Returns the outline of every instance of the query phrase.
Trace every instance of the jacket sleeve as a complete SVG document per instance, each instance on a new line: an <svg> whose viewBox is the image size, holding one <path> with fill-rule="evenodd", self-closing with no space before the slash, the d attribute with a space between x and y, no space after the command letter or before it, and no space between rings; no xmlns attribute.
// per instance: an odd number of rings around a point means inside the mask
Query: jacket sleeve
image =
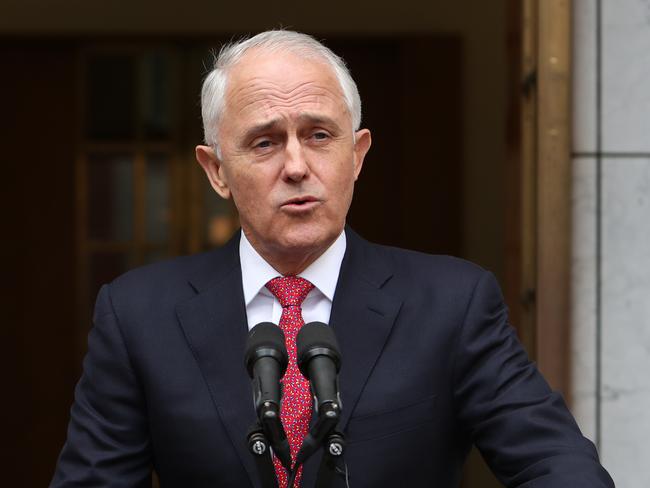
<svg viewBox="0 0 650 488"><path fill-rule="evenodd" d="M119 322L112 305L109 285L104 285L99 293L94 314L94 326L89 335L87 355L84 360L82 377L76 387L66 441L59 458L55 473L50 487L151 487L151 455L143 391L134 373Z"/></svg>
<svg viewBox="0 0 650 488"><path fill-rule="evenodd" d="M560 394L552 391L534 364L530 362L512 327L508 323L507 310L494 276L486 272L478 280L470 300L462 328L458 333L454 362L454 399L459 422L478 448L497 477L508 487L535 488L614 488L613 480L600 464L596 450L592 443L583 436Z"/></svg>

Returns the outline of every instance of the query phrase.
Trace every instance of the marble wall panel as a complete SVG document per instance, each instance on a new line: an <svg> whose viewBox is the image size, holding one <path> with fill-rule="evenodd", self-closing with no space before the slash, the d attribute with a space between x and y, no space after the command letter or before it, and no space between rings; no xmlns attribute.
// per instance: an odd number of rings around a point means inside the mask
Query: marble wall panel
<svg viewBox="0 0 650 488"><path fill-rule="evenodd" d="M573 413L584 435L594 441L596 436L596 363L597 359L596 348L596 231L596 159L591 158L574 158L573 163L573 185L572 208L573 229L572 248L572 321L571 352L572 363L571 376L572 389L571 393Z"/></svg>
<svg viewBox="0 0 650 488"><path fill-rule="evenodd" d="M601 452L603 463L611 472L619 487L632 487L650 486L650 467L647 462L650 458L650 348L650 158L603 159L603 200L602 223L603 227L602 336L602 439Z"/></svg>
<svg viewBox="0 0 650 488"><path fill-rule="evenodd" d="M650 0L606 0L602 2L602 98L603 118L602 122L603 152L650 152Z"/></svg>

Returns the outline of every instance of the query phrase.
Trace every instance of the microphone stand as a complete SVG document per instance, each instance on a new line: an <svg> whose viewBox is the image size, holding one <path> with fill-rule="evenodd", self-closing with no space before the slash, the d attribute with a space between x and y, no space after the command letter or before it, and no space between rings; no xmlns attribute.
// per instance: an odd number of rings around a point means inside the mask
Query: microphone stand
<svg viewBox="0 0 650 488"><path fill-rule="evenodd" d="M272 401L259 402L257 410L258 421L250 428L247 439L250 452L254 455L258 471L264 488L277 488L277 481L270 448L286 470L290 479L292 474L291 465L291 458L289 444L281 422L279 405Z"/></svg>
<svg viewBox="0 0 650 488"><path fill-rule="evenodd" d="M268 441L259 422L255 422L250 428L247 438L249 451L253 454L256 462L256 466L261 482L262 488L278 488L278 485L270 450L270 446Z"/></svg>
<svg viewBox="0 0 650 488"><path fill-rule="evenodd" d="M343 434L335 430L340 418L341 410L339 404L335 402L329 402L321 405L318 409L318 420L304 440L301 448L297 456L294 469L289 480L289 488L292 488L294 479L298 469L321 445L324 451L317 477L316 488L328 488L332 486L335 478L337 461L342 458L345 448L345 442Z"/></svg>
<svg viewBox="0 0 650 488"><path fill-rule="evenodd" d="M247 438L249 451L253 454L262 488L278 488L278 484L270 448L270 443L264 434L260 423L256 422L249 431ZM337 473L337 461L342 458L345 447L344 437L342 433L335 431L328 435L323 445L324 451L317 475L315 488L332 488ZM289 488L292 488L300 465L296 464L295 470L288 470Z"/></svg>
<svg viewBox="0 0 650 488"><path fill-rule="evenodd" d="M334 480L337 473L337 461L342 458L345 447L345 441L342 433L335 431L328 436L324 446L324 451L323 455L317 476L315 488L329 488L333 486Z"/></svg>

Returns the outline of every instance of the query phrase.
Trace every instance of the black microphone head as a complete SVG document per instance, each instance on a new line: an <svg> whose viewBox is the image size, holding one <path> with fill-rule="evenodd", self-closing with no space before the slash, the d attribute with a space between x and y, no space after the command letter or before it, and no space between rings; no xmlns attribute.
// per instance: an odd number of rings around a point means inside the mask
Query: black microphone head
<svg viewBox="0 0 650 488"><path fill-rule="evenodd" d="M278 326L270 322L263 322L254 326L249 332L246 343L244 358L246 368L250 377L253 378L253 366L256 360L262 357L270 357L276 360L280 365L280 374L283 375L286 370L288 362L288 356L286 348L284 334Z"/></svg>
<svg viewBox="0 0 650 488"><path fill-rule="evenodd" d="M339 372L341 364L340 354L338 344L333 329L329 326L321 322L311 322L303 326L298 333L297 338L297 360L298 366L303 376L309 379L307 365L313 357L321 355L326 356L332 359L336 367L336 372Z"/></svg>

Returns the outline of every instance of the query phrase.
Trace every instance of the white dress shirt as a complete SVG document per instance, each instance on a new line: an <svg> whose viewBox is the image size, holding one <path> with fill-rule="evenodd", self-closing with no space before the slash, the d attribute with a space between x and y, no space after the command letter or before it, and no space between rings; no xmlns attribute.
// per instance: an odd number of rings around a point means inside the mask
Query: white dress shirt
<svg viewBox="0 0 650 488"><path fill-rule="evenodd" d="M239 248L244 296L249 330L260 322L271 322L278 324L280 319L282 308L278 300L265 286L267 282L274 278L282 275L261 257L250 243L242 230ZM332 303L346 246L345 232L342 232L330 247L314 262L298 275L311 282L314 286L305 299L302 305L302 313L305 323L317 321L329 324Z"/></svg>

